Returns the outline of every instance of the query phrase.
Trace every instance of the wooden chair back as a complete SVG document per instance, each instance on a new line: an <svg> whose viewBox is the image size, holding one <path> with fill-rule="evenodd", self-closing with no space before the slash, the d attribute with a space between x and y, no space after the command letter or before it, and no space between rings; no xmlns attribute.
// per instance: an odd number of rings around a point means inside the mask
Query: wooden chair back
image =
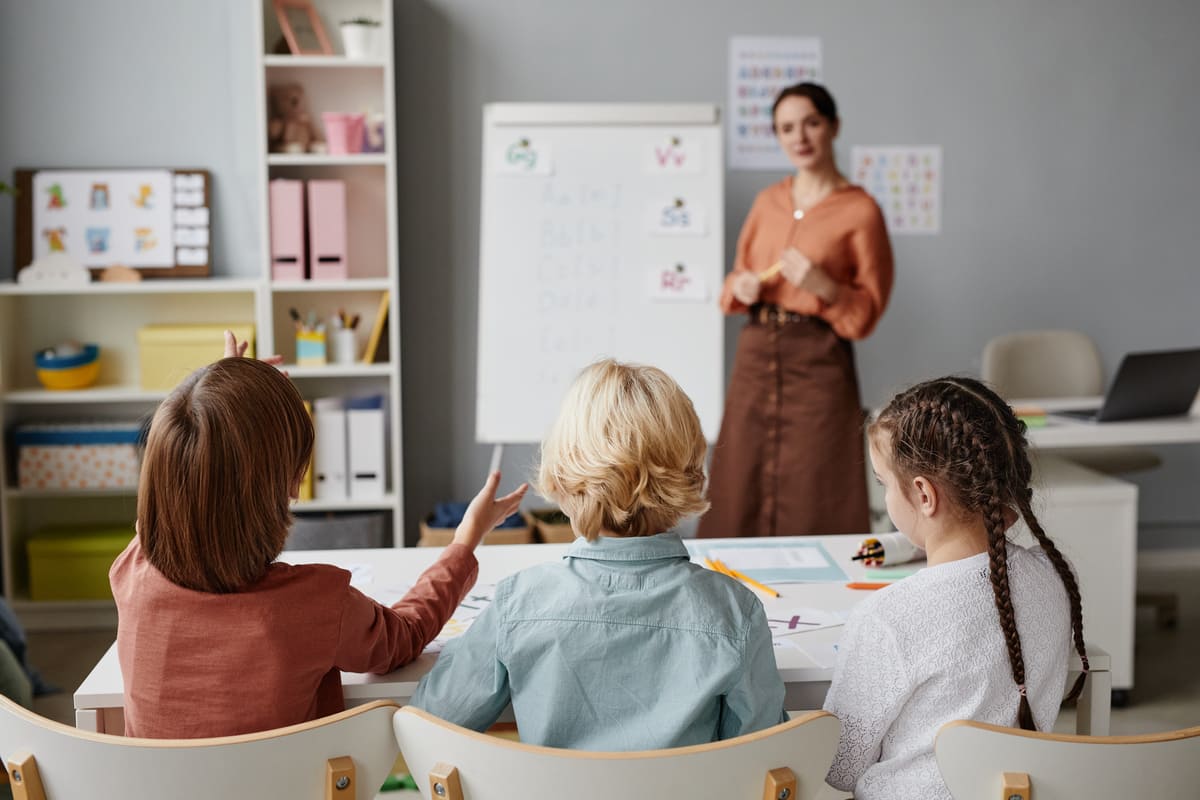
<svg viewBox="0 0 1200 800"><path fill-rule="evenodd" d="M252 798L264 800L372 800L394 764L399 750L391 727L397 704L381 700L307 723L255 734L196 740L162 740L131 738L86 732L43 718L0 696L0 758L4 761L15 800L70 800L77 797L92 800L212 800L216 798Z"/></svg>
<svg viewBox="0 0 1200 800"><path fill-rule="evenodd" d="M587 752L528 745L478 733L445 722L419 709L404 707L394 717L395 734L406 762L424 797L436 800L545 800L567 798L571 800L665 800L669 798L737 800L812 800L824 790L826 775L836 748L841 725L827 712L812 712L775 727L726 741L680 748L634 752Z"/></svg>
<svg viewBox="0 0 1200 800"><path fill-rule="evenodd" d="M1134 798L1172 798L1197 797L1200 790L1200 727L1144 736L1094 737L1031 732L967 721L955 721L942 726L935 741L935 755L941 775L954 800L1130 800Z"/></svg>

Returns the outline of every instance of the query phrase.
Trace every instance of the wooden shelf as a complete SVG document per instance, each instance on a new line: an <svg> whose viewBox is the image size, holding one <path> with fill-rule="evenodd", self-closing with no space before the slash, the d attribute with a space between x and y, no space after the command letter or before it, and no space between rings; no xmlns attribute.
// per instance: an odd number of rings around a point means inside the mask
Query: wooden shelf
<svg viewBox="0 0 1200 800"><path fill-rule="evenodd" d="M363 153L339 155L327 154L301 154L273 153L267 155L267 165L272 166L384 166L388 163L388 155L384 153Z"/></svg>
<svg viewBox="0 0 1200 800"><path fill-rule="evenodd" d="M391 374L392 368L391 363L353 364L331 364L320 366L306 366L302 367L292 364L281 365L281 369L288 373L288 377L303 379L339 377L362 377L387 376Z"/></svg>
<svg viewBox="0 0 1200 800"><path fill-rule="evenodd" d="M384 277L377 278L354 278L341 281L307 281L271 282L270 287L273 292L279 293L320 292L383 291L391 288L391 279Z"/></svg>
<svg viewBox="0 0 1200 800"><path fill-rule="evenodd" d="M352 59L342 55L286 55L273 54L264 56L264 65L269 68L294 68L298 67L307 68L313 67L326 68L384 68L388 63L383 59Z"/></svg>
<svg viewBox="0 0 1200 800"><path fill-rule="evenodd" d="M0 402L11 404L41 404L45 405L68 404L121 403L157 403L164 399L168 392L164 390L145 390L132 386L104 386L77 390L24 389L0 393Z"/></svg>
<svg viewBox="0 0 1200 800"><path fill-rule="evenodd" d="M298 501L292 504L291 508L294 513L366 510L394 510L396 498L392 493L379 498L322 500Z"/></svg>
<svg viewBox="0 0 1200 800"><path fill-rule="evenodd" d="M226 293L250 293L262 288L264 282L256 279L211 278L207 279L156 279L127 283L93 282L85 285L56 287L21 284L10 282L0 283L0 295L32 296L53 295L110 295Z"/></svg>
<svg viewBox="0 0 1200 800"><path fill-rule="evenodd" d="M59 499L76 498L131 497L137 495L137 487L125 487L123 488L96 488L74 489L29 489L9 488L5 493L7 498L42 499Z"/></svg>

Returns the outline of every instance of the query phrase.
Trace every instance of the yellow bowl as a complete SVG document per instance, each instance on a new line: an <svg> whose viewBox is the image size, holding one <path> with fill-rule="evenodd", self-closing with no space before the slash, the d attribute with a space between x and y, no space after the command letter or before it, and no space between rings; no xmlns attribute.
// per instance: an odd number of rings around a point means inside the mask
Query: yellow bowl
<svg viewBox="0 0 1200 800"><path fill-rule="evenodd" d="M62 369L37 369L36 374L43 386L52 390L69 390L86 388L94 383L99 375L100 367L100 360L96 359L86 364Z"/></svg>

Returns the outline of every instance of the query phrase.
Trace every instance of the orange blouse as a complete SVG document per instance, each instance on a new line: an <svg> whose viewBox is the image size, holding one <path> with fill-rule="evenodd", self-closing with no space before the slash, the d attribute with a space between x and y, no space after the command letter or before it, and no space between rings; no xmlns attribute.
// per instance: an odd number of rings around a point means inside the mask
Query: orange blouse
<svg viewBox="0 0 1200 800"><path fill-rule="evenodd" d="M795 287L779 276L763 284L760 301L799 313L822 317L843 339L858 340L869 335L882 315L890 295L894 274L893 257L884 219L872 196L856 185L834 191L807 211L802 220L793 219L792 175L760 192L745 221L738 239L734 268L727 277L719 304L726 314L743 313L748 308L733 297L730 283L739 270L763 272L776 263L787 246L795 247L841 286L836 302L829 304L813 293Z"/></svg>

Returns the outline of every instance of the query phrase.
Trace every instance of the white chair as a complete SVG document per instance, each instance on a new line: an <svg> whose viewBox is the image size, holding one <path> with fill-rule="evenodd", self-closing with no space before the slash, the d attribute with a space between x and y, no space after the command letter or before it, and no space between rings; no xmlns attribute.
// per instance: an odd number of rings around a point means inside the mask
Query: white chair
<svg viewBox="0 0 1200 800"><path fill-rule="evenodd" d="M36 715L0 697L0 751L15 800L71 800L76 797L91 800L213 800L217 798L252 798L262 800L372 800L388 775L399 752L391 726L397 704L381 700L308 723L254 734L197 740L152 740L84 732Z"/></svg>
<svg viewBox="0 0 1200 800"><path fill-rule="evenodd" d="M1145 736L1091 737L1030 732L973 722L959 721L942 726L935 741L935 755L941 775L954 800L1113 800L1137 798L1185 798L1200 795L1200 727Z"/></svg>
<svg viewBox="0 0 1200 800"><path fill-rule="evenodd" d="M394 715L395 734L406 762L425 798L436 800L558 800L563 797L572 800L661 800L665 798L728 800L813 800L825 790L825 777L837 745L841 725L827 712L812 712L766 730L716 743L671 749L633 752L587 752L536 746L500 739L455 726L408 705Z"/></svg>
<svg viewBox="0 0 1200 800"><path fill-rule="evenodd" d="M1105 378L1100 354L1091 338L1081 332L1069 330L1038 330L1011 333L992 338L985 346L982 358L981 378L1006 399L1025 398L1081 397L1104 394ZM1081 448L1056 452L1064 457L1104 474L1121 474L1155 468L1161 464L1161 459L1149 449L1130 447L1107 447L1103 448Z"/></svg>

